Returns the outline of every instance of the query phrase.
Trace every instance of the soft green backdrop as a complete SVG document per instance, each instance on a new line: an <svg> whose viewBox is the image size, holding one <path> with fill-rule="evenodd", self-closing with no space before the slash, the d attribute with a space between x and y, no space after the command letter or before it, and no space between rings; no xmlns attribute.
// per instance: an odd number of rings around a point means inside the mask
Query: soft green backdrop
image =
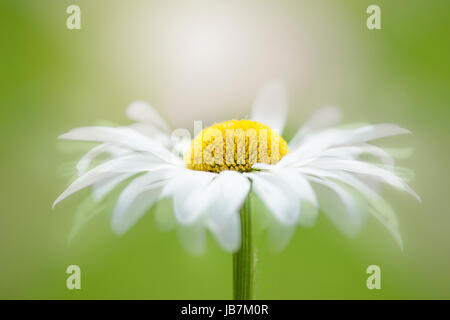
<svg viewBox="0 0 450 320"><path fill-rule="evenodd" d="M405 245L403 253L378 222L369 218L360 235L353 239L346 238L322 215L314 228L298 230L288 247L281 253L272 252L264 244L260 249L257 297L267 299L339 299L450 298L449 138L450 102L450 2L417 0L289 1L33 1L2 0L0 4L0 130L1 134L0 231L0 298L55 299L231 299L231 256L223 251L209 238L207 253L199 257L191 256L182 249L174 232L158 231L151 211L124 237L116 237L110 229L108 209L95 217L67 247L75 211L87 192L75 195L51 211L51 204L69 181L73 163L81 155L74 147L56 141L58 135L74 127L93 124L101 120L128 124L123 112L127 104L136 99L144 99L154 104L174 127L192 128L193 119L212 121L248 115L255 89L271 76L285 78L291 93L291 112L287 129L290 134L318 107L332 103L342 107L347 121L394 122L410 129L413 135L396 139L392 145L414 147L415 153L400 165L414 169L416 175L411 185L422 197L422 205L398 192L386 191L398 214ZM175 64L185 53L170 44L190 34L166 33L168 24L183 18L184 11L227 18L236 36L249 30L248 38L256 40L232 49L233 60L209 61L213 64L238 62L239 68L224 68L222 74L217 64L191 75L188 62ZM80 265L82 272L82 291L68 291L65 286L65 268L71 264ZM65 28L66 6L77 3L82 9L82 29L70 31ZM370 31L365 27L366 7L377 3L382 9L382 30ZM372 264L380 265L382 272L382 289L371 291L366 288L366 267ZM224 19L208 19L211 28ZM208 70L219 70L211 78Z"/></svg>

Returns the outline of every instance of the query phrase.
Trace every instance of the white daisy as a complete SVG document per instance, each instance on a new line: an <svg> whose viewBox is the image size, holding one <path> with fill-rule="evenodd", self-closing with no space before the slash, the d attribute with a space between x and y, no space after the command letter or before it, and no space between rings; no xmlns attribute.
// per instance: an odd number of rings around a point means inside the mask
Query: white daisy
<svg viewBox="0 0 450 320"><path fill-rule="evenodd" d="M92 187L93 196L98 202L120 183L128 179L129 183L120 194L112 215L112 229L119 234L123 234L139 220L144 213L162 198L172 198L175 219L180 225L192 227L200 242L204 240L204 230L209 230L225 250L235 252L241 247L241 221L239 212L251 190L264 204L271 213L275 222L270 226L274 234L283 234L287 240L298 225L308 226L314 223L319 208L326 212L335 224L348 233L355 233L361 226L363 209L368 211L386 227L398 243L402 245L397 220L391 208L373 187L374 183L382 183L407 192L420 200L414 191L396 173L393 158L384 150L368 143L381 138L410 132L394 124L367 125L353 129L333 128L340 120L340 112L331 106L318 111L310 120L305 123L288 144L278 133L282 133L287 116L288 102L286 91L280 83L274 82L265 87L256 98L250 120L234 120L219 123L203 130L186 149L184 141L172 141L169 126L150 105L139 101L131 104L127 110L128 117L136 122L132 125L121 127L86 127L74 129L60 136L61 139L91 141L101 143L84 155L77 165L79 177L55 200L54 205L83 188ZM260 153L263 148L262 132L267 134L269 154L265 159ZM110 154L109 159L90 169L93 160L103 153ZM245 150L240 159L237 153L239 141L244 141ZM230 129L237 130L233 140L227 140L225 132ZM252 145L248 133L250 129L257 134L256 145ZM363 159L361 155L369 155L379 160L375 163ZM218 149L207 150L213 141L221 143ZM210 138L217 133L223 133L223 139ZM229 149L233 152L231 159L225 159ZM204 157L207 152L211 155L211 160ZM200 155L200 162L194 158ZM198 146L201 152L195 152ZM222 155L217 150L224 150Z"/></svg>

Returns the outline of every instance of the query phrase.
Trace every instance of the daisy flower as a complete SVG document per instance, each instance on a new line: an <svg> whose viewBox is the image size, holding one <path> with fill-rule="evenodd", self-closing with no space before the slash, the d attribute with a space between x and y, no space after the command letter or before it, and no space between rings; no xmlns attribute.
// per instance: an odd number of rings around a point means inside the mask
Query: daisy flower
<svg viewBox="0 0 450 320"><path fill-rule="evenodd" d="M319 209L327 214L336 226L348 234L355 234L361 227L364 212L369 212L385 226L398 244L402 246L397 219L391 207L379 194L378 185L385 184L410 194L420 200L418 196L397 173L393 157L383 149L369 143L382 138L409 133L409 131L393 124L366 125L352 128L336 127L341 117L339 110L333 107L322 108L306 122L288 143L281 136L287 116L288 106L287 91L280 82L272 82L262 89L256 98L250 119L234 120L217 123L203 130L188 143L183 139L174 139L169 126L151 106L143 102L134 102L127 109L127 117L136 122L128 126L116 127L93 126L74 129L60 136L61 139L97 142L100 144L86 153L77 164L78 178L55 200L54 205L81 189L91 187L94 200L99 201L123 181L130 181L117 198L111 221L113 230L119 234L125 233L154 205L163 198L172 199L174 216L179 225L189 227L200 242L204 241L205 230L209 230L223 249L234 253L234 298L244 299L253 298L254 266L256 260L252 243L249 193L256 195L274 218L268 229L275 238L289 238L298 226L311 226L316 219ZM97 166L92 167L93 160L105 152L110 157Z"/></svg>

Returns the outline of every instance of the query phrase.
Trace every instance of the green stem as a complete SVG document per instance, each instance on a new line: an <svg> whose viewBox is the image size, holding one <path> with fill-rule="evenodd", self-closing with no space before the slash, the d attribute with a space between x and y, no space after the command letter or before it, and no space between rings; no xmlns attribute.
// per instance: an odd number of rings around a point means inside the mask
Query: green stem
<svg viewBox="0 0 450 320"><path fill-rule="evenodd" d="M252 241L252 231L250 203L250 199L248 196L240 210L241 230L241 236L242 238L240 250L233 254L233 298L236 300L252 300L254 292L256 259L256 252L254 249Z"/></svg>

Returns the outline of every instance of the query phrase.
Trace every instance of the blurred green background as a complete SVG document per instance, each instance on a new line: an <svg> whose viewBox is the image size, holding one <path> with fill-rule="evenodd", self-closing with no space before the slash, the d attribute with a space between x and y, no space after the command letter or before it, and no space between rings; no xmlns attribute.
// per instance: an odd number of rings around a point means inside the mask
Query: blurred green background
<svg viewBox="0 0 450 320"><path fill-rule="evenodd" d="M416 172L411 185L422 197L422 204L398 192L385 192L398 214L405 245L403 253L379 223L369 217L360 235L353 239L346 238L322 215L314 228L299 229L286 249L279 254L261 244L257 284L257 297L263 299L397 299L450 299L449 139L450 102L450 2L413 0L291 1L31 1L2 0L0 4L1 38L0 63L1 179L0 188L0 299L231 299L231 255L223 252L210 237L206 254L200 257L188 255L179 243L175 232L159 232L151 211L125 236L117 237L111 232L108 209L95 217L68 246L67 242L75 212L87 192L78 193L52 211L51 204L68 183L74 163L81 155L80 151L57 141L57 136L75 127L94 124L103 119L118 124L129 124L124 114L125 107L133 100L143 99L157 107L172 126L193 129L193 120L214 121L247 116L257 88L273 77L285 79L291 93L291 110L287 130L291 135L313 111L326 104L341 106L346 121L394 122L411 130L413 135L393 139L395 146L412 146L416 153L399 164ZM69 264L78 264L82 271L82 290L66 290L66 269ZM367 290L365 269L372 264L380 265L382 271L381 290ZM366 8L371 4L380 5L382 30L369 31L366 27ZM81 30L68 30L66 9L72 3L81 7Z"/></svg>

